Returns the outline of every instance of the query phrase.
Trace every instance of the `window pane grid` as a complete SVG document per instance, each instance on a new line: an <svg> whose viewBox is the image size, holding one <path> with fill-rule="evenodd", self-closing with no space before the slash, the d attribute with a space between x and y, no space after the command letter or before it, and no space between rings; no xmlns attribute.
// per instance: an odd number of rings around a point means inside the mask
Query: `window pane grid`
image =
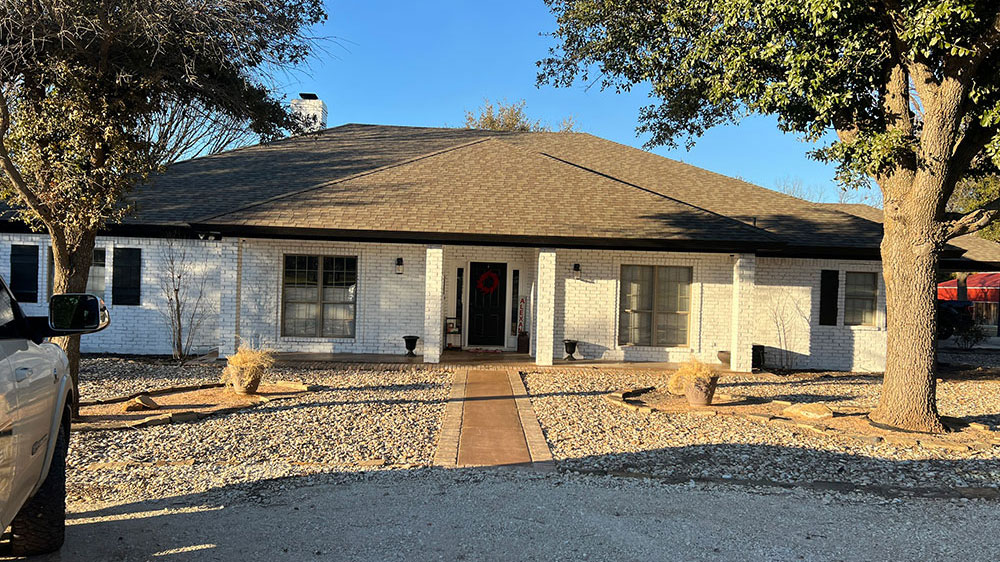
<svg viewBox="0 0 1000 562"><path fill-rule="evenodd" d="M682 346L688 344L688 335L690 303L690 287L692 276L692 267L622 265L621 273L621 301L619 335L619 344L626 345Z"/></svg>
<svg viewBox="0 0 1000 562"><path fill-rule="evenodd" d="M845 308L844 325L866 325L871 326L875 325L875 317L877 302L877 277L876 273L858 272L845 272Z"/></svg>
<svg viewBox="0 0 1000 562"><path fill-rule="evenodd" d="M357 257L333 256L328 257L296 255L285 255L284 272L284 297L283 336L353 338L355 334L357 271Z"/></svg>

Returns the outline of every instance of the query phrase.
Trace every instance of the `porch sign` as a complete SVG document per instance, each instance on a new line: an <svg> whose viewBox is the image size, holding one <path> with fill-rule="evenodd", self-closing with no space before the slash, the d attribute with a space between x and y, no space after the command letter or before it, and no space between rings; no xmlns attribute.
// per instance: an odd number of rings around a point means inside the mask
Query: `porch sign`
<svg viewBox="0 0 1000 562"><path fill-rule="evenodd" d="M504 346L506 342L505 331L505 324L507 309L507 265L503 263L472 262L470 265L468 311L469 321L468 344L472 346Z"/></svg>
<svg viewBox="0 0 1000 562"><path fill-rule="evenodd" d="M518 312L516 321L517 327L517 334L526 333L526 313L528 304L527 301L527 297L522 295L519 299Z"/></svg>

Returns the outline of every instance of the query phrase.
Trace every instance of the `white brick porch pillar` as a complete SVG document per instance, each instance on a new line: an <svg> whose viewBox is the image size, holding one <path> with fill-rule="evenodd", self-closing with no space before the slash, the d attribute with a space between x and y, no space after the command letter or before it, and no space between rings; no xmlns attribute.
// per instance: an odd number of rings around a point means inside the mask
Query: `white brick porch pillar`
<svg viewBox="0 0 1000 562"><path fill-rule="evenodd" d="M239 343L240 296L241 274L241 246L238 238L222 240L218 245L220 301L219 306L219 357L224 358L235 353Z"/></svg>
<svg viewBox="0 0 1000 562"><path fill-rule="evenodd" d="M537 365L547 366L553 364L554 354L555 297L556 279L556 250L539 250L538 261L536 307L536 314L534 322L536 332L535 355Z"/></svg>
<svg viewBox="0 0 1000 562"><path fill-rule="evenodd" d="M752 367L752 352L754 323L753 312L753 298L755 283L755 271L756 263L754 254L737 254L733 262L732 301L731 344L731 360L730 367L733 371L742 372L750 372Z"/></svg>
<svg viewBox="0 0 1000 562"><path fill-rule="evenodd" d="M425 291L425 320L423 342L423 362L428 363L439 363L444 344L444 328L443 321L444 299L444 267L443 248L439 246L428 246L426 250Z"/></svg>

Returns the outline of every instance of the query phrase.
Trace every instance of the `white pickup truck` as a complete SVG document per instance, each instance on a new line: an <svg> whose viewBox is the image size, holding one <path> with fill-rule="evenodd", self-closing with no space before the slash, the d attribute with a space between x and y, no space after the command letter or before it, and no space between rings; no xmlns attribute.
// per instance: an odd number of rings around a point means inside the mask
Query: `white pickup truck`
<svg viewBox="0 0 1000 562"><path fill-rule="evenodd" d="M65 528L65 464L68 448L73 386L70 379L66 355L60 347L47 341L48 337L96 332L109 325L109 316L102 300L93 295L79 294L53 295L50 299L48 318L26 318L4 282L0 279L0 530L10 528L10 550L14 555L25 556L54 551L62 546Z"/></svg>

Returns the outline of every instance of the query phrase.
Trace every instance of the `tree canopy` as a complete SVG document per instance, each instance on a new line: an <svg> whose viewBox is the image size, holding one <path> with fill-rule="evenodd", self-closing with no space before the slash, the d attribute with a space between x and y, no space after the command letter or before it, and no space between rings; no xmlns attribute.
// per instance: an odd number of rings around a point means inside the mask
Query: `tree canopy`
<svg viewBox="0 0 1000 562"><path fill-rule="evenodd" d="M466 110L465 121L466 128L500 131L527 132L545 132L553 130L549 125L540 120L532 120L525 111L526 104L525 100L509 103L505 99L495 103L487 99L480 108L475 111ZM574 132L575 124L572 116L567 116L560 124L558 132Z"/></svg>
<svg viewBox="0 0 1000 562"><path fill-rule="evenodd" d="M125 195L176 155L159 141L167 137L190 138L173 127L169 108L191 108L215 123L237 123L265 141L282 135L286 130L298 130L299 124L276 93L274 75L302 63L314 49L307 29L325 18L322 0L276 0L191 2L187 0L53 0L45 2L0 0L0 181L0 196L33 228L47 230L51 237L54 266L53 292L84 292L97 232L108 223L122 219L129 211ZM69 338L65 344L76 383L79 338Z"/></svg>
<svg viewBox="0 0 1000 562"><path fill-rule="evenodd" d="M935 404L935 284L939 253L949 239L983 228L997 218L1000 198L994 198L965 213L951 213L947 207L959 182L997 173L1000 115L1000 6L995 0L884 0L869 2L844 0L546 0L559 22L550 56L541 61L538 82L564 86L595 76L602 87L624 92L641 83L649 83L654 103L641 110L638 131L650 134L650 145L690 144L710 127L735 122L752 113L776 115L780 128L817 144L814 157L837 165L837 179L848 188L876 183L883 194L885 216L882 255L888 310L887 365L880 405L870 416L880 423L911 429L942 431Z"/></svg>

